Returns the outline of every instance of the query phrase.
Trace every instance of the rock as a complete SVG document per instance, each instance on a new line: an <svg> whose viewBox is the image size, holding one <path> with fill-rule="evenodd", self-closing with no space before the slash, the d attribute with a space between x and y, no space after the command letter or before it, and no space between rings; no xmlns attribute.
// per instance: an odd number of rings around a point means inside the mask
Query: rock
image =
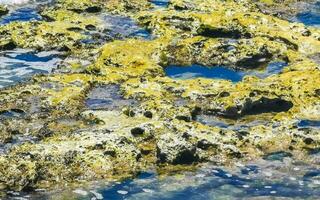
<svg viewBox="0 0 320 200"><path fill-rule="evenodd" d="M140 136L144 134L145 130L143 128L139 127L134 127L136 128L131 129L131 134L134 136Z"/></svg>
<svg viewBox="0 0 320 200"><path fill-rule="evenodd" d="M179 164L190 164L196 162L197 162L198 158L195 145L194 145L187 141L183 138L180 138L173 135L175 134L166 134L161 136L161 137L157 143L157 154L158 162L162 163Z"/></svg>
<svg viewBox="0 0 320 200"><path fill-rule="evenodd" d="M0 6L0 16L8 14L9 11L8 8L1 5Z"/></svg>

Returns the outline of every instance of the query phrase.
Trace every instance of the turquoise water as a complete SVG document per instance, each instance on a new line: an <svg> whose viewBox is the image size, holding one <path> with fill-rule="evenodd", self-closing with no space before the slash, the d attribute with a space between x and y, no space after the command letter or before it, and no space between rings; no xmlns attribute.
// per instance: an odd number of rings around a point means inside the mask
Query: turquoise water
<svg viewBox="0 0 320 200"><path fill-rule="evenodd" d="M201 78L218 79L222 79L229 80L233 82L237 82L241 81L244 76L248 75L252 75L256 76L260 78L265 78L273 74L279 74L282 70L287 64L283 62L273 62L268 65L265 69L261 71L255 70L250 70L246 71L242 70L237 70L223 66L213 66L208 67L199 65L185 66L180 66L172 65L165 68L166 75L172 78L177 79L186 79Z"/></svg>

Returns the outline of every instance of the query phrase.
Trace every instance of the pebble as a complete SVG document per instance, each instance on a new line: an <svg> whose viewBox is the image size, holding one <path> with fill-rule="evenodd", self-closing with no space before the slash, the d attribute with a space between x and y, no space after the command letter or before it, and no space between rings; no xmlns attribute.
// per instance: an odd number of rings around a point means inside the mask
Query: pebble
<svg viewBox="0 0 320 200"><path fill-rule="evenodd" d="M278 192L274 191L270 191L271 194L276 194Z"/></svg>
<svg viewBox="0 0 320 200"><path fill-rule="evenodd" d="M243 185L243 188L249 188L251 186L247 185Z"/></svg>
<svg viewBox="0 0 320 200"><path fill-rule="evenodd" d="M84 190L78 189L77 189L73 191L74 193L84 196L88 195L88 192Z"/></svg>
<svg viewBox="0 0 320 200"><path fill-rule="evenodd" d="M231 176L232 178L232 174L228 174L227 172L226 176L230 178Z"/></svg>
<svg viewBox="0 0 320 200"><path fill-rule="evenodd" d="M120 190L118 190L117 193L124 195L128 194L128 191Z"/></svg>
<svg viewBox="0 0 320 200"><path fill-rule="evenodd" d="M196 176L197 178L201 178L205 177L205 174L197 174Z"/></svg>
<svg viewBox="0 0 320 200"><path fill-rule="evenodd" d="M269 189L273 188L271 187L273 186L264 186L264 188Z"/></svg>
<svg viewBox="0 0 320 200"><path fill-rule="evenodd" d="M301 169L298 167L294 167L293 170L295 171L299 171Z"/></svg>
<svg viewBox="0 0 320 200"><path fill-rule="evenodd" d="M144 188L145 189L141 189L146 193L150 193L155 192L153 190Z"/></svg>
<svg viewBox="0 0 320 200"><path fill-rule="evenodd" d="M290 177L289 179L293 181L297 180L296 179L295 177Z"/></svg>
<svg viewBox="0 0 320 200"><path fill-rule="evenodd" d="M218 173L220 172L216 170L212 170L213 173Z"/></svg>

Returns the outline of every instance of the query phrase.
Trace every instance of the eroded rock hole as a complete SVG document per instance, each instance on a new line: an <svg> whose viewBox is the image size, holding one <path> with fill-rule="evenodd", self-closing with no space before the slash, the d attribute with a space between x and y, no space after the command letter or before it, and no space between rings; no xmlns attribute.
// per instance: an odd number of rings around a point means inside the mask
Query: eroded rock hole
<svg viewBox="0 0 320 200"><path fill-rule="evenodd" d="M293 107L293 103L291 101L287 101L282 99L277 99L279 98L274 99L264 98L264 97L256 101L245 104L243 109L242 110L241 114L244 115L255 115L263 113L278 112L285 112L289 110Z"/></svg>
<svg viewBox="0 0 320 200"><path fill-rule="evenodd" d="M218 38L231 38L236 39L245 38L249 38L252 36L248 33L242 33L241 31L234 29L235 30L224 28L213 27L211 26L201 25L199 29L197 31L198 35L205 36L203 37Z"/></svg>

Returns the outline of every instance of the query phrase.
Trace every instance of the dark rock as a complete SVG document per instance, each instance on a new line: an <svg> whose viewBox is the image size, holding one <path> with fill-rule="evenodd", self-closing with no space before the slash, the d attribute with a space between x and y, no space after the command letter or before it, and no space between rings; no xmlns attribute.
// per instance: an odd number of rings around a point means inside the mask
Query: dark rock
<svg viewBox="0 0 320 200"><path fill-rule="evenodd" d="M134 136L139 136L144 134L145 130L143 128L139 127L134 127L136 128L131 129L131 134Z"/></svg>
<svg viewBox="0 0 320 200"><path fill-rule="evenodd" d="M304 141L305 144L309 145L313 143L315 141L311 138L305 138Z"/></svg>
<svg viewBox="0 0 320 200"><path fill-rule="evenodd" d="M90 31L95 31L96 30L96 26L89 24L90 25L86 25L85 28Z"/></svg>
<svg viewBox="0 0 320 200"><path fill-rule="evenodd" d="M201 25L199 29L197 31L198 34L202 36L214 38L231 38L238 39L246 35L244 34L243 34L238 30L232 30L225 28L220 28L203 25Z"/></svg>
<svg viewBox="0 0 320 200"><path fill-rule="evenodd" d="M101 8L97 6L91 6L93 7L89 7L85 9L86 12L91 13L97 13L102 11L102 8Z"/></svg>
<svg viewBox="0 0 320 200"><path fill-rule="evenodd" d="M246 102L241 112L242 115L254 115L263 113L278 112L285 112L289 110L293 107L293 103L289 101L284 100L279 98L271 99L263 97L256 101L250 101Z"/></svg>
<svg viewBox="0 0 320 200"><path fill-rule="evenodd" d="M144 114L144 116L151 119L153 116L152 112L150 111L146 111Z"/></svg>

